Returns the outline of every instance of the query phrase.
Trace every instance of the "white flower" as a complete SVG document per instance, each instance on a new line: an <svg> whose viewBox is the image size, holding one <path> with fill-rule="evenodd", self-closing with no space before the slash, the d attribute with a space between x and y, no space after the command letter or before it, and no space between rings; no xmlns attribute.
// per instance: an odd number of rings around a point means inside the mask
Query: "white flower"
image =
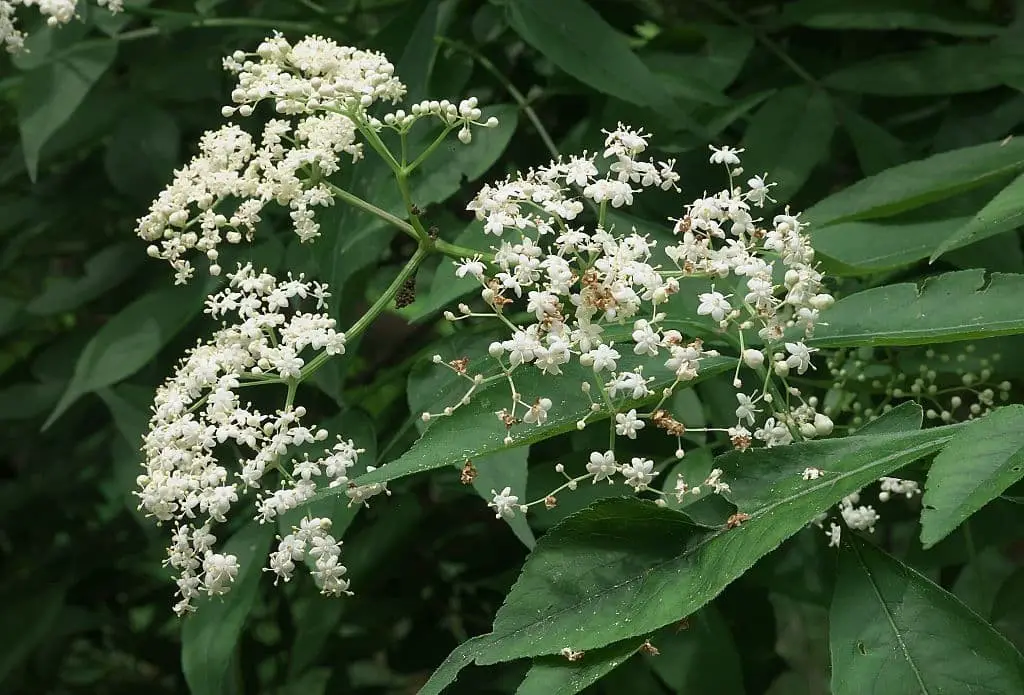
<svg viewBox="0 0 1024 695"><path fill-rule="evenodd" d="M786 360L788 367L792 369L796 369L798 374L803 374L811 366L811 354L817 351L817 348L810 348L802 342L794 343L786 342L785 346L790 355Z"/></svg>
<svg viewBox="0 0 1024 695"><path fill-rule="evenodd" d="M712 154L709 160L711 164L723 164L730 167L740 164L740 159L738 155L744 152L744 149L735 149L728 146L723 146L719 148L709 145Z"/></svg>
<svg viewBox="0 0 1024 695"><path fill-rule="evenodd" d="M606 385L609 391L610 397L617 397L620 393L624 393L634 400L638 400L647 397L651 392L647 385L649 380L645 379L639 369L635 372L623 372L616 375Z"/></svg>
<svg viewBox="0 0 1024 695"><path fill-rule="evenodd" d="M636 409L632 409L626 413L617 413L615 417L615 429L617 434L621 436L626 436L631 439L635 439L637 431L645 427L645 421L638 419Z"/></svg>
<svg viewBox="0 0 1024 695"><path fill-rule="evenodd" d="M716 321L722 321L733 310L726 297L717 291L713 291L708 293L703 293L698 296L700 301L697 311L698 315L709 315Z"/></svg>
<svg viewBox="0 0 1024 695"><path fill-rule="evenodd" d="M889 500L892 494L902 495L909 499L916 495L921 493L920 486L916 481L899 479L890 477L884 477L880 479L880 487L879 500L885 502Z"/></svg>
<svg viewBox="0 0 1024 695"><path fill-rule="evenodd" d="M630 464L625 464L621 467L621 471L625 479L625 484L633 488L637 493L647 489L649 485L658 474L654 469L654 464L653 460L637 457L633 457Z"/></svg>
<svg viewBox="0 0 1024 695"><path fill-rule="evenodd" d="M456 263L456 269L455 273L458 278L463 278L469 275L479 280L483 280L486 267L478 255L471 259L467 258L463 258L460 263Z"/></svg>
<svg viewBox="0 0 1024 695"><path fill-rule="evenodd" d="M609 450L602 453L595 451L590 454L589 461L586 465L586 469L589 474L593 476L593 484L606 479L609 483L613 482L612 477L619 469L616 464L613 451Z"/></svg>
<svg viewBox="0 0 1024 695"><path fill-rule="evenodd" d="M755 407L756 401L746 395L738 392L736 396L739 405L735 411L735 414L739 421L746 420L748 425L753 425L756 420L756 414L761 411Z"/></svg>
<svg viewBox="0 0 1024 695"><path fill-rule="evenodd" d="M585 366L592 366L595 372L608 371L614 371L617 366L616 360L621 358L620 353L613 349L612 345L602 344L581 356L581 363Z"/></svg>
<svg viewBox="0 0 1024 695"><path fill-rule="evenodd" d="M802 473L802 479L805 481L811 481L816 480L823 475L823 471L820 469L812 467L806 467Z"/></svg>
<svg viewBox="0 0 1024 695"><path fill-rule="evenodd" d="M516 512L520 507L518 497L511 494L511 488L507 486L499 493L491 489L492 499L488 506L496 510L496 518L504 518L509 519L513 518Z"/></svg>
<svg viewBox="0 0 1024 695"><path fill-rule="evenodd" d="M842 528L833 522L830 526L829 530L824 533L829 539L828 547L837 547L840 545Z"/></svg>
<svg viewBox="0 0 1024 695"><path fill-rule="evenodd" d="M547 421L548 413L552 406L552 401L547 398L539 398L527 411L523 418L523 422L527 424L535 424L538 426L542 425Z"/></svg>

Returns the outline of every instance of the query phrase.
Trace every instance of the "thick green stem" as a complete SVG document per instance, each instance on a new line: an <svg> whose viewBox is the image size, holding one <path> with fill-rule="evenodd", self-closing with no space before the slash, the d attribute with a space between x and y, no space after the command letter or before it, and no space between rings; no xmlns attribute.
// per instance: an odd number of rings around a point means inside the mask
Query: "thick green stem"
<svg viewBox="0 0 1024 695"><path fill-rule="evenodd" d="M415 228L408 222L337 186L325 180L326 185L330 188L334 196L391 224L413 238L419 241L420 237Z"/></svg>
<svg viewBox="0 0 1024 695"><path fill-rule="evenodd" d="M398 293L407 282L416 272L423 261L431 252L430 244L424 243L419 246L416 251L389 286L362 316L345 332L346 340L351 340L361 335L387 308L394 300ZM332 356L322 351L304 367L300 381L306 380L324 364Z"/></svg>

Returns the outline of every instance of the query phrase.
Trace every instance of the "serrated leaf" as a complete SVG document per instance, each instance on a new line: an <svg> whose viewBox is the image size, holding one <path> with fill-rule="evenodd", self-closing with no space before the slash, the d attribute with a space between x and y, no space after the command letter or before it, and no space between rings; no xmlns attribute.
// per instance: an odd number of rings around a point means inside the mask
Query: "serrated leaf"
<svg viewBox="0 0 1024 695"><path fill-rule="evenodd" d="M246 619L258 593L263 561L266 556L274 530L273 526L251 521L232 536L224 546L222 552L237 556L239 570L231 589L224 598L202 601L196 612L185 619L182 631L182 670L192 695L219 695L230 691L232 659Z"/></svg>
<svg viewBox="0 0 1024 695"><path fill-rule="evenodd" d="M72 116L92 87L103 75L113 62L117 52L117 43L112 41L84 42L62 53L56 58L26 73L18 102L18 119L23 156L30 178L34 181L37 175L40 155L47 142Z"/></svg>
<svg viewBox="0 0 1024 695"><path fill-rule="evenodd" d="M622 642L586 652L578 662L570 662L563 656L542 657L535 659L523 682L516 691L516 695L575 695L596 682L629 659L637 652L642 644L642 640L633 637Z"/></svg>
<svg viewBox="0 0 1024 695"><path fill-rule="evenodd" d="M996 409L964 430L934 459L927 476L921 519L921 540L926 549L944 538L972 514L1024 477L1024 406L1015 404Z"/></svg>
<svg viewBox="0 0 1024 695"><path fill-rule="evenodd" d="M984 270L974 269L949 273L925 279L920 288L915 283L903 283L870 289L842 298L824 314L823 322L808 343L819 347L903 345L915 345L970 340L1010 334L1024 333L1024 314L1020 310L1020 298L1024 289L1024 275L992 273L987 284Z"/></svg>
<svg viewBox="0 0 1024 695"><path fill-rule="evenodd" d="M1007 141L990 143L946 152L891 168L862 180L816 204L805 212L803 219L814 227L849 221L884 217L893 215L941 200L1003 177L1018 173L1024 168L1024 137Z"/></svg>
<svg viewBox="0 0 1024 695"><path fill-rule="evenodd" d="M1004 637L954 597L911 568L877 548L855 537L845 541L840 552L839 570L830 615L830 648L832 656L832 692L836 695L874 695L960 693L989 693L999 695L1024 691L1024 660Z"/></svg>
<svg viewBox="0 0 1024 695"><path fill-rule="evenodd" d="M931 255L929 260L933 262L949 250L1015 229L1024 224L1024 174L1016 178L1001 191L969 221L943 240Z"/></svg>
<svg viewBox="0 0 1024 695"><path fill-rule="evenodd" d="M708 531L693 525L684 514L633 498L602 500L559 524L541 538L496 617L492 633L476 662L484 664L555 653L567 645L582 651L650 632L695 612L771 550L842 498L884 475L937 450L956 434L957 425L920 431L850 437L726 455L718 460L739 511L750 516L739 526ZM802 471L812 465L828 472L816 481L803 481Z"/></svg>
<svg viewBox="0 0 1024 695"><path fill-rule="evenodd" d="M772 95L751 118L742 143L745 149L744 164L750 171L771 171L773 180L779 182L772 192L779 200L789 200L806 182L816 166L827 159L836 121L830 97L822 90L802 85L784 89Z"/></svg>
<svg viewBox="0 0 1024 695"><path fill-rule="evenodd" d="M510 24L523 39L568 74L601 93L608 94L638 106L675 109L656 78L642 61L631 50L624 36L607 23L598 12L582 0L563 0L553 3L548 0L511 0L507 5Z"/></svg>

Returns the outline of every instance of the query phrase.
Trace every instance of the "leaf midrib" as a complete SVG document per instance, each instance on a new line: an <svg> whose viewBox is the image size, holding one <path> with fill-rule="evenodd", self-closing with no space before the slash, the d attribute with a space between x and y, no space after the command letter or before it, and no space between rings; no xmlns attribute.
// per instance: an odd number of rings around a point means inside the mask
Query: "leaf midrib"
<svg viewBox="0 0 1024 695"><path fill-rule="evenodd" d="M656 570L688 558L712 541L729 531L726 526L710 534L681 554L650 566L643 574L637 574L609 587L600 593L593 594L581 601L550 614L543 618L505 633L491 641L482 654L485 654L501 643L527 630L550 621L567 612L580 610L590 603L641 579ZM940 438L928 440L913 448L897 452L836 476L819 478L820 482L816 482L798 492L767 504L751 512L751 518L745 524L769 514L784 505L825 487L833 487L840 481L897 458L922 450L918 458L926 453L929 448L944 445L954 435L950 434ZM757 561L756 557L751 566Z"/></svg>

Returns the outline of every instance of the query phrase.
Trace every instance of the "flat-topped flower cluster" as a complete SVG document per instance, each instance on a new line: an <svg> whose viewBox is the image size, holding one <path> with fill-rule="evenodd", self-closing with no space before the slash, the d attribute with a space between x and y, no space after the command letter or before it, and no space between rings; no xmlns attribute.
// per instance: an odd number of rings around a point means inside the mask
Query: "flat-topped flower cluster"
<svg viewBox="0 0 1024 695"><path fill-rule="evenodd" d="M447 131L458 128L460 141L471 142L471 126L494 127L498 122L492 118L485 121L474 97L456 104L446 101L425 101L412 105L409 113L400 109L377 119L367 111L377 103L399 103L407 90L394 74L394 66L380 53L351 48L319 36L306 37L293 45L280 35L266 39L253 55L237 51L224 60L225 69L236 76L236 86L231 94L232 104L222 108L224 117L250 117L264 101L281 117L268 120L258 139L233 122L204 134L199 143L199 152L175 177L138 222L136 233L149 242L148 255L168 261L175 270L176 283L185 283L195 272L188 255L194 249L207 257L212 275L220 272L218 245L251 240L268 204L273 202L288 209L293 231L303 241L310 241L321 233L315 211L332 204L339 189L327 179L341 169L343 157L353 164L361 158L366 141L379 151L383 146L378 134L385 129L404 136L418 119L433 119Z"/></svg>
<svg viewBox="0 0 1024 695"><path fill-rule="evenodd" d="M289 276L284 282L247 265L228 275L229 286L207 299L206 313L217 319L233 319L188 352L173 375L158 389L144 446L146 472L138 478L140 508L160 522L173 522L174 529L167 562L179 572L177 613L193 609L193 600L201 591L213 595L226 592L237 568L231 557L215 553L214 525L225 522L246 492L256 493L256 518L265 523L311 499L320 486L344 486L351 501L360 502L385 488L349 486L348 473L362 452L353 441L340 439L317 460L291 458L290 451L327 440L328 431L305 422L306 408L293 404L294 385L313 355L343 355L346 335L335 330L335 321L319 311L330 294L323 284ZM243 399L244 388L263 384L287 391L285 406L267 413ZM327 594L347 591L340 579L345 569L337 563L321 567L327 557L319 554L315 576ZM270 569L287 580L295 567L281 554L271 559ZM297 541L288 545L288 556L301 560L302 550ZM313 302L317 311L305 312L292 308L301 301ZM329 523L318 520L303 533L329 529ZM268 486L267 473L277 472L276 480ZM314 542L300 533L298 540Z"/></svg>

